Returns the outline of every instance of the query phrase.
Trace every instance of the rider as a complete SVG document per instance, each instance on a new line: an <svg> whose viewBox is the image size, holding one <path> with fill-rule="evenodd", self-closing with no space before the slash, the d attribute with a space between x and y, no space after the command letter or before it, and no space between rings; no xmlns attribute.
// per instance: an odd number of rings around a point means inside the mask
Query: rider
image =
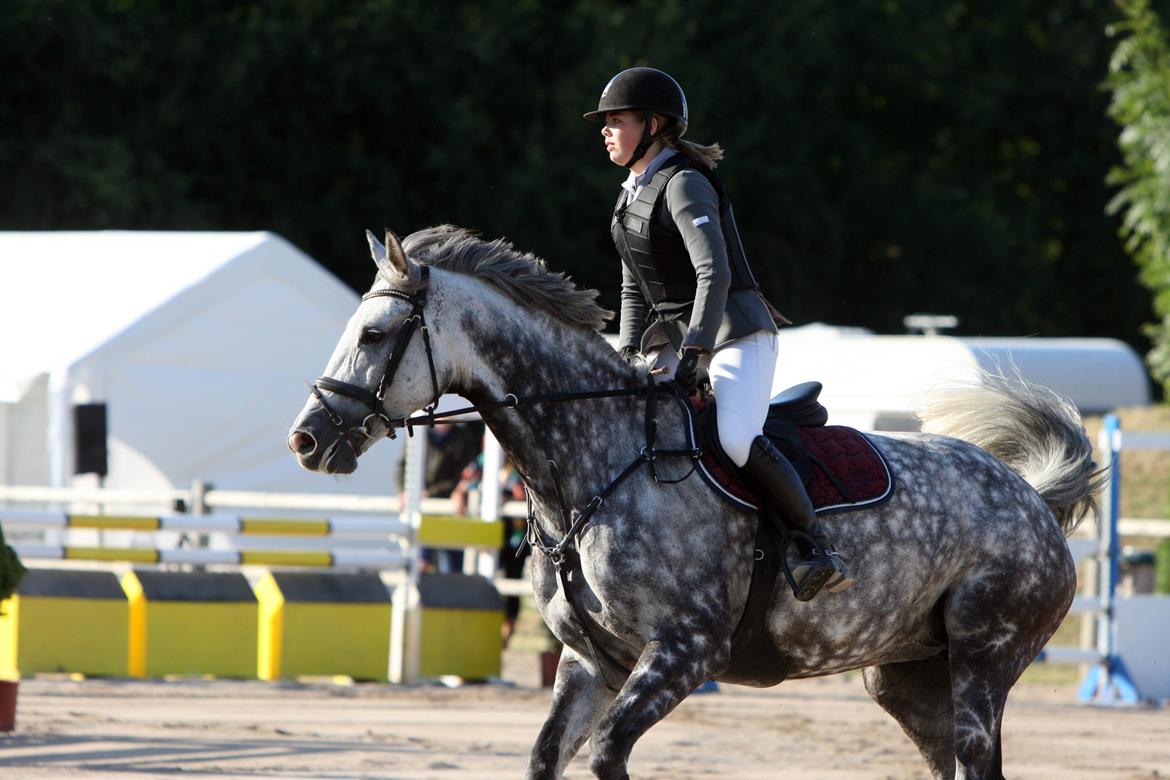
<svg viewBox="0 0 1170 780"><path fill-rule="evenodd" d="M666 72L637 66L616 74L604 88L596 110L585 114L586 119L603 120L602 134L611 162L629 169L610 225L623 266L619 343L622 356L635 365L648 361L657 373L669 374L688 391L696 388L699 363L705 362L717 404L717 424L721 446L755 490L787 525L811 537L820 549L804 543L805 560L793 568L797 599L810 600L826 584L831 591L845 590L854 581L818 521L798 473L761 431L767 414L777 354L777 321L786 322L764 299L745 256L727 196L713 169L724 154L718 145L704 146L681 139L688 125L687 99L678 83Z"/></svg>

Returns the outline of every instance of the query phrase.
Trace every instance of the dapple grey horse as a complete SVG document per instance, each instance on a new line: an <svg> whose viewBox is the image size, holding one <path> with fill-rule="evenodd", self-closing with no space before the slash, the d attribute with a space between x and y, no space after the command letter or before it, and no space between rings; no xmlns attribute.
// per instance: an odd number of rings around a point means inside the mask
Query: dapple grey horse
<svg viewBox="0 0 1170 780"><path fill-rule="evenodd" d="M646 374L622 361L598 332L610 314L594 303L597 296L502 240L487 242L462 229L440 225L399 240L387 230L385 245L367 233L378 273L290 432L289 445L305 468L327 474L351 473L363 451L445 391L474 402L529 488L537 540L563 539L567 520L589 515L574 540L579 559L575 608L548 554L533 555L532 583L539 612L564 645L550 711L529 757L527 778L557 778L587 739L591 742L591 769L598 778L624 778L634 743L700 685L727 671L732 637L746 602L752 573L756 516L722 501L698 478L661 485L649 468L628 469L646 443ZM1075 569L1064 537L1091 509L1100 478L1077 411L1045 389L989 375L982 385L937 395L923 416L928 433L870 437L895 474L899 488L881 507L823 518L859 578L855 587L801 604L780 579L764 621L771 640L768 659L789 678L814 677L863 668L867 691L903 727L937 778L1001 778L1001 723L1008 691L1062 621L1075 593ZM688 411L668 399L657 404L658 447L687 448ZM560 402L544 399L580 391L625 388L625 395ZM685 461L657 468L682 477Z"/></svg>

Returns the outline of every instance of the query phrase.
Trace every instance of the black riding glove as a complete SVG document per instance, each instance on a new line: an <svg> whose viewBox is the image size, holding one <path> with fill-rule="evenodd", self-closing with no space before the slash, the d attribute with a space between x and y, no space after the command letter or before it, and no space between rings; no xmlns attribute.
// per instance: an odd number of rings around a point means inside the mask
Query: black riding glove
<svg viewBox="0 0 1170 780"><path fill-rule="evenodd" d="M635 368L642 370L646 368L647 364L645 358L637 347L629 346L621 347L620 355L625 361Z"/></svg>
<svg viewBox="0 0 1170 780"><path fill-rule="evenodd" d="M698 381L698 364L700 356L699 350L685 349L676 369L674 380L688 395L697 389Z"/></svg>

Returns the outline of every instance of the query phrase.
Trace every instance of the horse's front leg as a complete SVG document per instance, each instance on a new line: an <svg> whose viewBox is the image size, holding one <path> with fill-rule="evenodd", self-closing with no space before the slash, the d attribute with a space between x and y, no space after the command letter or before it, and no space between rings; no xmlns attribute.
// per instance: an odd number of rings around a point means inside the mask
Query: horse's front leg
<svg viewBox="0 0 1170 780"><path fill-rule="evenodd" d="M557 671L551 709L532 750L525 776L527 780L555 780L560 777L568 763L592 733L594 726L614 697L601 678L585 665L572 649L566 646L563 650Z"/></svg>
<svg viewBox="0 0 1170 780"><path fill-rule="evenodd" d="M672 711L693 690L712 677L719 666L718 660L702 650L718 646L714 640L703 641L696 635L683 640L653 640L646 645L636 666L612 705L594 730L591 753L591 769L600 780L628 780L627 763L634 744L646 731ZM724 651L723 666L727 665Z"/></svg>

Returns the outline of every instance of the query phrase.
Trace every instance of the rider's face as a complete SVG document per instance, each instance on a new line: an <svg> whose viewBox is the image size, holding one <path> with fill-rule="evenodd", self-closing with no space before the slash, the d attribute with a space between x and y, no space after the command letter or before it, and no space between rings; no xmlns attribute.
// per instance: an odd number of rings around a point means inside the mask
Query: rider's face
<svg viewBox="0 0 1170 780"><path fill-rule="evenodd" d="M601 131L610 160L617 165L624 165L633 154L641 139L643 133L644 123L640 115L632 111L618 111L608 113Z"/></svg>

